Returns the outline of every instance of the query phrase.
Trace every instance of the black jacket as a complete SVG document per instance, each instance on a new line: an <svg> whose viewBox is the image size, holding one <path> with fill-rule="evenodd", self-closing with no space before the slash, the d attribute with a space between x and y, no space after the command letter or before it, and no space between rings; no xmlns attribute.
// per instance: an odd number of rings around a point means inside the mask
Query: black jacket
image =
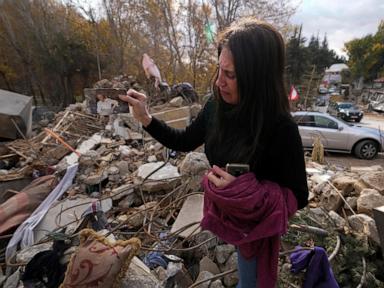
<svg viewBox="0 0 384 288"><path fill-rule="evenodd" d="M258 180L268 180L277 183L281 186L289 188L295 195L300 209L306 206L308 202L308 191L303 151L301 139L296 123L290 118L286 117L276 121L275 128L268 139L263 152L257 163L250 163L251 171L254 172ZM174 129L154 117L151 122L145 129L152 136L162 144L167 147L174 150L187 152L195 149L201 145L207 142L207 137L215 127L212 120L214 100L210 100L206 104L197 117L186 129ZM220 154L220 144L213 147L205 145L205 152L211 165L215 164L220 167L224 167L226 163L231 163L231 159L226 159L226 153Z"/></svg>

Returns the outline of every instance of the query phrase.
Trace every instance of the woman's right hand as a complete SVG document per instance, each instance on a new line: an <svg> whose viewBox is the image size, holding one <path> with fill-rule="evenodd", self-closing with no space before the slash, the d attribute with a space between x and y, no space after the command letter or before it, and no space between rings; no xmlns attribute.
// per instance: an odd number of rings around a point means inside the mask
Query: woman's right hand
<svg viewBox="0 0 384 288"><path fill-rule="evenodd" d="M152 121L152 117L149 113L147 107L147 96L144 94L137 91L133 89L129 89L127 92L127 95L119 95L119 98L123 101L127 102L133 109L133 115L138 121L142 123L144 127L148 126L151 122Z"/></svg>

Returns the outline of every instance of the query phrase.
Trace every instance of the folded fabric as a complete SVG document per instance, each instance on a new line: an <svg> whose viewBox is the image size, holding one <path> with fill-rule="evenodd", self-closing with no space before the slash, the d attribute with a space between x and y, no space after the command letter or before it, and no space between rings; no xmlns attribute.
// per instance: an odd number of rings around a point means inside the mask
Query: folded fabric
<svg viewBox="0 0 384 288"><path fill-rule="evenodd" d="M138 238L134 238L124 241L118 241L112 244L104 237L99 235L94 231L90 229L83 229L80 234L80 245L77 250L72 256L66 272L65 278L60 288L86 288L91 287L98 288L121 287L121 281L129 267L131 260L141 247L141 243Z"/></svg>
<svg viewBox="0 0 384 288"><path fill-rule="evenodd" d="M238 246L241 254L247 259L257 257L257 276L258 286L263 288L268 287L275 287L277 279L278 253L279 254L280 236L287 232L288 218L296 212L297 208L297 203L294 195L290 190L270 181L258 181L253 173L247 173L238 177L223 189L218 188L204 176L202 183L205 192L204 197L204 213L201 225L203 228L209 230L228 243Z"/></svg>
<svg viewBox="0 0 384 288"><path fill-rule="evenodd" d="M19 225L26 219L27 219L34 210L46 197L53 189L56 183L54 175L47 175L34 180L17 194L6 201L0 205L0 217L1 221L0 226L0 235L12 228L13 228Z"/></svg>
<svg viewBox="0 0 384 288"><path fill-rule="evenodd" d="M300 246L298 246L296 251L290 254L290 260L292 265L291 272L296 273L306 269L305 275L305 279L303 284L303 288L340 288L336 281L325 250L321 247L316 247L312 250L302 250Z"/></svg>
<svg viewBox="0 0 384 288"><path fill-rule="evenodd" d="M68 168L64 176L61 180L52 191L37 208L33 211L32 215L28 218L17 228L9 242L6 249L6 258L8 262L14 256L17 249L19 242L22 249L23 248L28 247L34 244L34 231L33 231L38 224L48 211L54 202L61 197L64 192L70 187L75 176L78 168L78 163L69 167Z"/></svg>

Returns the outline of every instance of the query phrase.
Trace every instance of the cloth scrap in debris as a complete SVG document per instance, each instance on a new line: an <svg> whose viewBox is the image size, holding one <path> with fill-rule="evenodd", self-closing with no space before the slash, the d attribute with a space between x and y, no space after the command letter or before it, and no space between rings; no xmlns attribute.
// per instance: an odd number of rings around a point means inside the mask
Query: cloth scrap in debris
<svg viewBox="0 0 384 288"><path fill-rule="evenodd" d="M68 167L66 173L60 182L42 203L38 207L32 214L32 215L21 224L14 233L6 249L6 259L9 261L14 255L16 251L17 246L20 242L22 248L30 246L34 244L34 229L39 223L48 211L54 202L61 197L64 192L70 187L78 169L78 164Z"/></svg>
<svg viewBox="0 0 384 288"><path fill-rule="evenodd" d="M303 250L300 246L296 246L297 250L290 255L290 260L292 265L291 272L297 273L306 268L305 279L303 284L303 288L340 288L336 281L331 267L325 250L321 247L316 247L312 250Z"/></svg>

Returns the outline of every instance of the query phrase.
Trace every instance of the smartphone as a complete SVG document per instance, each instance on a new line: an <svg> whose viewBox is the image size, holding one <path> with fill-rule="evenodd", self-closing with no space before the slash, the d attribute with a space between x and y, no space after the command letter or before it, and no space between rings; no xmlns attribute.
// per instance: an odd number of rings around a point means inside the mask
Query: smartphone
<svg viewBox="0 0 384 288"><path fill-rule="evenodd" d="M236 177L237 177L250 171L250 167L249 164L230 163L229 163L226 166L226 171L230 174Z"/></svg>

